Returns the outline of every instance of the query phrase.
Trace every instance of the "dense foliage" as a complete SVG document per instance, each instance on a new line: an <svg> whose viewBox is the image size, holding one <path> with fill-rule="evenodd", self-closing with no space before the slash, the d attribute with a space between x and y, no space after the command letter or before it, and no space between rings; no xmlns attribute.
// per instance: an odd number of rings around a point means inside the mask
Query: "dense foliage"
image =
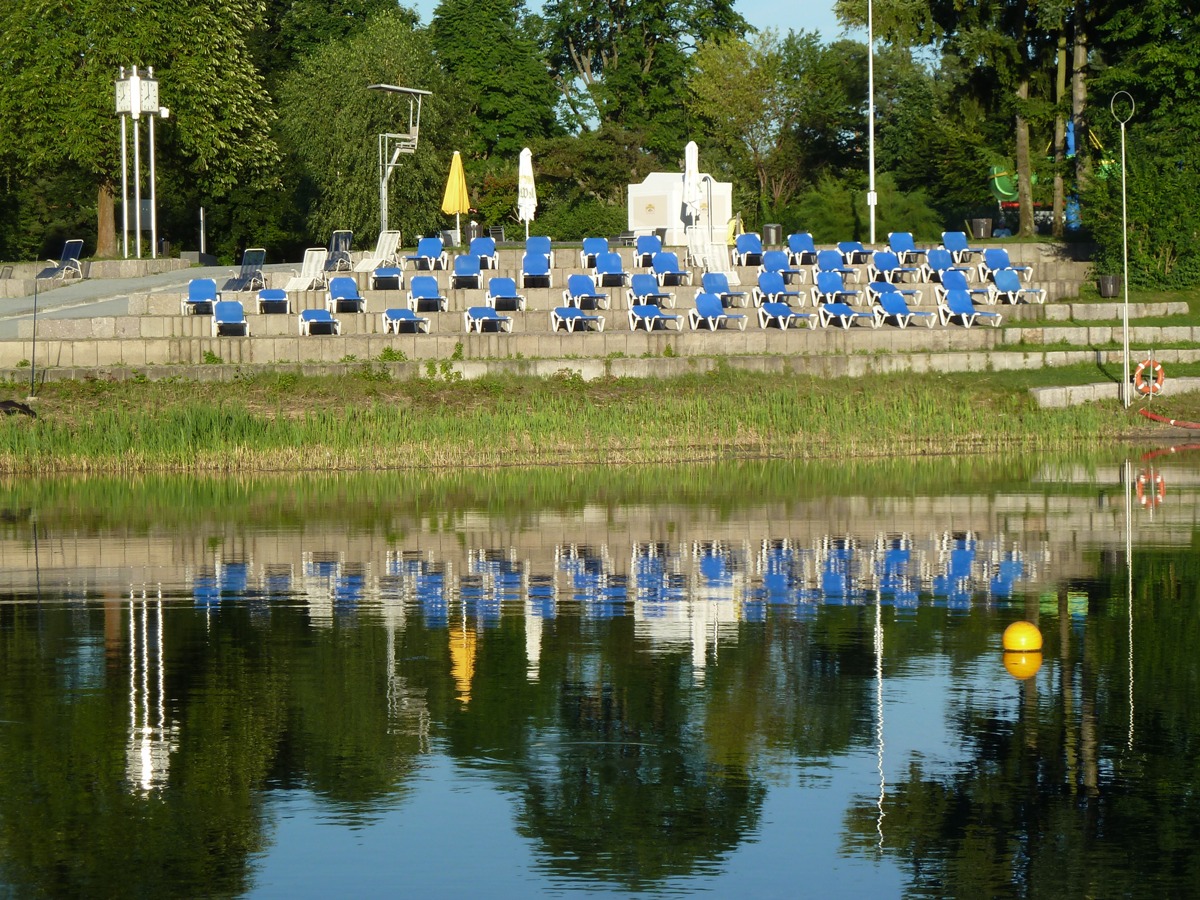
<svg viewBox="0 0 1200 900"><path fill-rule="evenodd" d="M113 202L120 185L119 128L111 96L119 65L154 65L172 118L158 127L159 232L177 248L195 249L199 208L206 209L210 247L231 262L246 245L267 246L271 259L292 259L336 228L353 228L357 247L371 244L379 227L377 134L406 130L403 104L364 90L372 82L400 83L434 92L422 109L421 146L392 179L390 201L406 240L447 224L438 207L451 152L462 150L476 221L520 230L515 216L517 154L530 146L539 182L539 211L531 230L566 240L624 228L626 186L655 171L680 171L686 141L699 143L702 169L733 185L735 210L753 230L770 221L830 238L866 238L868 99L873 94L879 229L913 230L926 240L981 216L1026 234L1038 231L1098 242L1097 267L1116 271L1121 266L1120 131L1107 106L1117 90L1128 90L1136 105L1127 136L1131 281L1146 286L1185 286L1200 279L1200 219L1189 201L1200 184L1200 154L1190 136L1200 115L1195 64L1200 36L1194 8L1154 1L1134 8L1114 0L881 0L873 4L873 55L858 29L836 39L807 31L752 31L732 0L662 0L633 4L594 0L552 0L534 11L522 0L440 0L425 25L415 11L384 0L223 0L119 9L99 2L12 0L0 14L0 258L55 256L65 236L84 236L87 254L116 253ZM838 0L838 14L852 28L866 24L867 0ZM991 188L1007 178L1020 202L1000 205Z"/></svg>

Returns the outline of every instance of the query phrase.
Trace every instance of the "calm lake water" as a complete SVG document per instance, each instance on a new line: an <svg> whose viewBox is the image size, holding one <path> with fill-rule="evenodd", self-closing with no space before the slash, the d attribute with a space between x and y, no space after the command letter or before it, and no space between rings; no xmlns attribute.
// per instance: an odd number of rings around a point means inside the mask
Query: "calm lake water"
<svg viewBox="0 0 1200 900"><path fill-rule="evenodd" d="M466 472L435 476L21 481L0 485L0 893L11 896L686 896L1186 896L1198 886L1200 691L1197 536L1200 451L1156 454L1140 449L1087 460L941 459L834 465L741 464L699 469ZM1037 622L1046 642L1042 656L1004 655L1003 629L1019 619Z"/></svg>

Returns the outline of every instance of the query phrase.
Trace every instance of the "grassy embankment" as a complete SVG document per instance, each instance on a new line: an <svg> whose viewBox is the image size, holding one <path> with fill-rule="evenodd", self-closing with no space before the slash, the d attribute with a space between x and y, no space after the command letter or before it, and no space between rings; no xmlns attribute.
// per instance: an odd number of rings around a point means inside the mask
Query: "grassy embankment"
<svg viewBox="0 0 1200 900"><path fill-rule="evenodd" d="M755 458L850 458L1028 450L1072 451L1135 435L1162 435L1162 429L1113 402L1059 410L1038 410L1027 390L1033 385L1095 382L1114 375L1091 366L1024 372L878 376L863 380L741 374L729 370L668 380L611 380L587 383L577 378L490 378L469 382L422 379L395 381L379 367L366 363L355 376L308 378L290 374L262 374L229 383L163 382L58 382L40 387L36 422L19 415L0 419L0 474L89 472L254 471L337 470L559 464L597 465L690 462ZM1182 395L1156 401L1156 410L1177 418L1200 420L1200 395ZM1 395L21 397L23 385L10 385Z"/></svg>

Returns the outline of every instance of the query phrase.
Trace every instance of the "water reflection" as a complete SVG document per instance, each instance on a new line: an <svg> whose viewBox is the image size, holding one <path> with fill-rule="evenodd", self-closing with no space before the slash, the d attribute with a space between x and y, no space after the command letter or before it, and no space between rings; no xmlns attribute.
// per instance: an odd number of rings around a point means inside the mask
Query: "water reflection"
<svg viewBox="0 0 1200 900"><path fill-rule="evenodd" d="M619 894L838 892L955 894L1100 893L1135 885L1122 866L1177 894L1199 873L1159 848L1164 831L1196 826L1188 748L1200 734L1194 706L1197 579L1195 467L1179 454L1154 463L1171 487L1165 503L1139 503L1136 465L922 460L908 468L744 466L733 488L694 494L694 485L726 483L702 473L499 473L417 481L387 476L279 481L10 484L4 506L33 512L0 522L0 821L4 886L19 893L254 893L340 893L386 879L438 894L597 891ZM1016 617L1037 622L1047 640L1042 668L1022 682L1006 675L998 635ZM359 849L341 844L330 829L354 831ZM461 868L465 853L477 864L473 881ZM387 834L387 852L362 850Z"/></svg>

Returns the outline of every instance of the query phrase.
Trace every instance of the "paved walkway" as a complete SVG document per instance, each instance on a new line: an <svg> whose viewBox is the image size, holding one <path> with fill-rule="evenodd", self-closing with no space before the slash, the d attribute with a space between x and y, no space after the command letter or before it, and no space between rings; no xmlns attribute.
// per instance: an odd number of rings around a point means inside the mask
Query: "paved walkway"
<svg viewBox="0 0 1200 900"><path fill-rule="evenodd" d="M176 289L182 294L191 279L209 277L223 284L237 268L230 266L195 267L136 277L101 279L87 279L39 292L36 297L36 309L38 318L85 318L128 315L129 295ZM33 319L35 298L32 294L27 296L0 299L0 340L17 340L19 323ZM289 271L295 266L286 264L264 266L264 272Z"/></svg>

